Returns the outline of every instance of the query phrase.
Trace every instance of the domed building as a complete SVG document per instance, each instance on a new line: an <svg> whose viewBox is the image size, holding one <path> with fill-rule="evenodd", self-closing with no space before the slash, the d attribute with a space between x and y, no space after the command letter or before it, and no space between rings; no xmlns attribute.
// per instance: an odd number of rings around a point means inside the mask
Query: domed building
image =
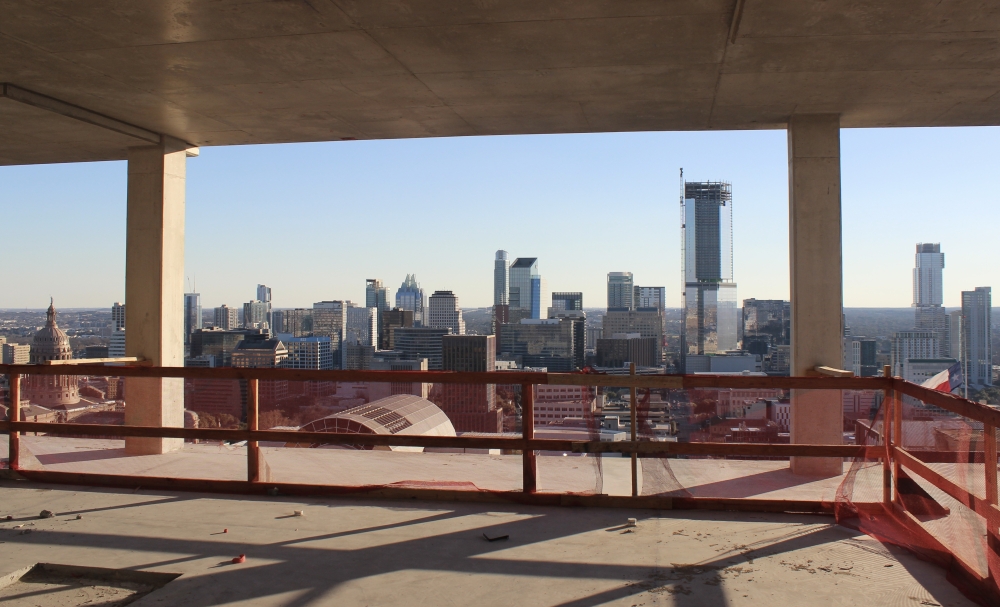
<svg viewBox="0 0 1000 607"><path fill-rule="evenodd" d="M73 376L47 376L30 374L25 376L24 398L32 403L48 408L78 404L80 400L77 377ZM30 350L30 364L41 364L50 360L72 360L72 351L68 336L57 326L54 305L50 300L50 307L48 308L46 326L34 335Z"/></svg>

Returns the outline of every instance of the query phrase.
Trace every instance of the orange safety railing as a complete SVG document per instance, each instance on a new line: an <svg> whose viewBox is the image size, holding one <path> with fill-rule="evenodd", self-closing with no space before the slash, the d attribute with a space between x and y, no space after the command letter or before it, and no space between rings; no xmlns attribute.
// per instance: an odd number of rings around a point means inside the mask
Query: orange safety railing
<svg viewBox="0 0 1000 607"><path fill-rule="evenodd" d="M884 378L638 375L618 375L530 372L352 371L327 371L250 368L196 368L86 365L73 365L73 376L110 375L121 377L247 380L248 389L247 430L94 425L59 423L59 434L129 437L153 437L229 441L248 441L248 484L260 484L258 441L319 442L326 444L516 450L523 453L522 496L505 495L505 498L552 503L553 496L536 496L537 478L535 451L560 451L576 453L617 453L634 455L743 456L878 457L877 448L839 444L826 445L646 442L637 440L635 423L631 425L630 440L615 442L545 439L534 438L532 385L555 385L629 388L633 411L638 389L746 388L883 390L888 384ZM522 438L478 436L471 437L415 436L261 430L257 426L257 386L261 380L360 382L417 382L443 384L519 384L522 388ZM637 478L632 473L633 502L644 502L655 507L728 507L831 512L833 505L804 501L709 498L653 498L637 496ZM19 432L52 432L51 424L13 419L0 423L0 430L10 433L10 469L19 470ZM11 402L16 402L20 375L67 375L67 367L49 366L0 365L0 373L10 376ZM36 479L131 484L135 479L114 479L109 475L31 471ZM250 492L254 487L212 482L205 487ZM285 487L286 491L357 490L352 487ZM204 484L192 479L173 479L170 486L199 488ZM600 501L619 504L621 500L608 498ZM598 496L574 496L587 501ZM144 477L143 484L150 487L150 480Z"/></svg>
<svg viewBox="0 0 1000 607"><path fill-rule="evenodd" d="M849 458L881 455L879 448L844 444L816 445L789 444L638 442L634 413L628 441L610 442L534 438L532 397L534 385L554 385L629 388L633 413L638 389L746 388L882 390L893 381L879 378L641 375L618 375L530 372L357 371L325 371L253 368L199 368L85 365L73 365L73 376L112 375L120 377L246 380L248 388L247 429L215 429L59 423L59 434L130 437L197 439L235 442L248 441L248 483L260 483L258 441L314 442L327 444L518 450L523 453L523 494L536 494L536 451L560 451L576 453L617 453L634 455L753 456L788 457L793 456ZM522 388L522 437L388 435L264 430L258 429L258 385L261 380L361 382L412 382L446 384L520 384ZM10 433L10 469L19 470L19 432L52 432L52 423L20 421L17 408L12 406L12 420L0 423L0 430ZM0 365L0 373L9 375L12 403L19 399L19 378L23 375L68 375L66 366ZM792 503L776 505L791 508L806 506L808 510L829 510L829 505ZM74 473L76 481L100 480L87 473ZM632 496L637 496L637 481L633 465ZM174 486L185 484L178 478ZM703 498L707 506L712 500Z"/></svg>

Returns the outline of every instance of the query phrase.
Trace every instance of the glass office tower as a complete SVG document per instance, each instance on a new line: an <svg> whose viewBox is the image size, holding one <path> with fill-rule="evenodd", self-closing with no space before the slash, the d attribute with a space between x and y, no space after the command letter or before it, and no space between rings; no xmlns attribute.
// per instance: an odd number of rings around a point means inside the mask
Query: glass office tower
<svg viewBox="0 0 1000 607"><path fill-rule="evenodd" d="M736 284L733 279L732 222L732 199L731 184L727 182L684 182L681 206L682 271L684 284L683 303L685 311L684 328L681 335L682 356L709 354L737 349L737 301Z"/></svg>

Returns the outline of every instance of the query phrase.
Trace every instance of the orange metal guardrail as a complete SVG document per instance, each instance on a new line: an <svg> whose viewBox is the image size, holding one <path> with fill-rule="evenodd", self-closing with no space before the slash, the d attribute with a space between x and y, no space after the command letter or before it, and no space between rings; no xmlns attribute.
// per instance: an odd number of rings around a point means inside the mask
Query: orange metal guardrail
<svg viewBox="0 0 1000 607"><path fill-rule="evenodd" d="M633 426L631 440L616 443L533 438L533 385L609 386L631 388L631 400L635 400L635 388L691 389L695 388L885 390L891 395L897 392L919 398L944 409L982 422L993 436L1000 421L1000 411L952 395L923 388L894 377L784 377L685 375L616 375L522 372L467 373L434 371L311 371L283 369L116 366L85 364L72 366L73 375L87 375L154 378L239 379L248 381L248 429L240 430L59 424L59 434L154 437L233 441L248 441L248 483L260 483L258 441L310 442L341 444L507 449L523 451L523 492L530 495L538 489L534 451L560 451L582 453L612 452L643 455L863 457L886 462L886 503L893 502L892 489L897 483L899 466L904 465L965 504L977 503L952 483L946 482L905 451L897 441L900 429L886 431L888 446L645 442L638 441ZM260 380L501 384L520 384L524 395L522 437L439 437L258 430L257 423L258 384ZM18 470L20 432L52 432L52 424L20 421L18 408L13 407L11 421L0 422L0 431L10 433L10 468ZM58 366L20 365L0 365L0 373L11 376L11 402L19 400L20 375L67 375L67 368ZM996 448L986 453L988 507L976 509L989 514L996 510ZM899 426L901 407L895 406L895 426ZM80 472L79 481L86 481L88 475Z"/></svg>

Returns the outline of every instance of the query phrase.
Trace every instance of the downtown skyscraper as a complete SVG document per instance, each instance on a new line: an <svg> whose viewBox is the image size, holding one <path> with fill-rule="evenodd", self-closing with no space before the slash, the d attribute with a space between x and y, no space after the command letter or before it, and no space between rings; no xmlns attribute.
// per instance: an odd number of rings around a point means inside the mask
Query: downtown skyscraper
<svg viewBox="0 0 1000 607"><path fill-rule="evenodd" d="M913 271L913 305L915 309L915 328L920 331L930 331L935 333L939 339L938 349L942 352L950 352L949 323L943 303L943 280L944 254L940 251L940 243L918 243L916 247L915 264Z"/></svg>
<svg viewBox="0 0 1000 607"><path fill-rule="evenodd" d="M967 385L979 387L993 385L992 376L991 287L978 287L973 291L961 291L962 313L962 336L961 340L962 362Z"/></svg>
<svg viewBox="0 0 1000 607"><path fill-rule="evenodd" d="M510 323L526 318L541 319L547 307L543 304L548 297L546 281L541 277L538 268L537 258L517 258L511 265L509 271L509 296Z"/></svg>
<svg viewBox="0 0 1000 607"><path fill-rule="evenodd" d="M423 290L417 281L414 274L407 274L404 280L395 295L395 307L404 310L412 312L414 326L424 326L427 319L425 314L426 308L426 299Z"/></svg>
<svg viewBox="0 0 1000 607"><path fill-rule="evenodd" d="M494 306L499 305L505 305L509 304L509 295L508 291L509 285L509 273L510 265L508 259L508 253L503 250L497 250L494 265Z"/></svg>
<svg viewBox="0 0 1000 607"><path fill-rule="evenodd" d="M630 272L609 272L607 276L607 310L629 310L634 309L634 285L633 274Z"/></svg>
<svg viewBox="0 0 1000 607"><path fill-rule="evenodd" d="M381 279L366 279L366 300L365 307L370 308L376 308L380 314L390 309L390 299L388 287L385 287Z"/></svg>
<svg viewBox="0 0 1000 607"><path fill-rule="evenodd" d="M194 331L202 328L202 310L200 298L200 293L194 292L184 294L184 342L185 346L189 346L191 342L191 336Z"/></svg>
<svg viewBox="0 0 1000 607"><path fill-rule="evenodd" d="M265 314L264 322L266 322L268 327L273 330L272 303L272 297L271 288L262 284L258 284L256 291L256 300L261 302L264 304Z"/></svg>
<svg viewBox="0 0 1000 607"><path fill-rule="evenodd" d="M682 182L681 213L681 227L684 323L681 333L681 350L682 364L685 356L720 353L737 348L737 301L736 284L733 280L732 220L732 191L729 182Z"/></svg>

